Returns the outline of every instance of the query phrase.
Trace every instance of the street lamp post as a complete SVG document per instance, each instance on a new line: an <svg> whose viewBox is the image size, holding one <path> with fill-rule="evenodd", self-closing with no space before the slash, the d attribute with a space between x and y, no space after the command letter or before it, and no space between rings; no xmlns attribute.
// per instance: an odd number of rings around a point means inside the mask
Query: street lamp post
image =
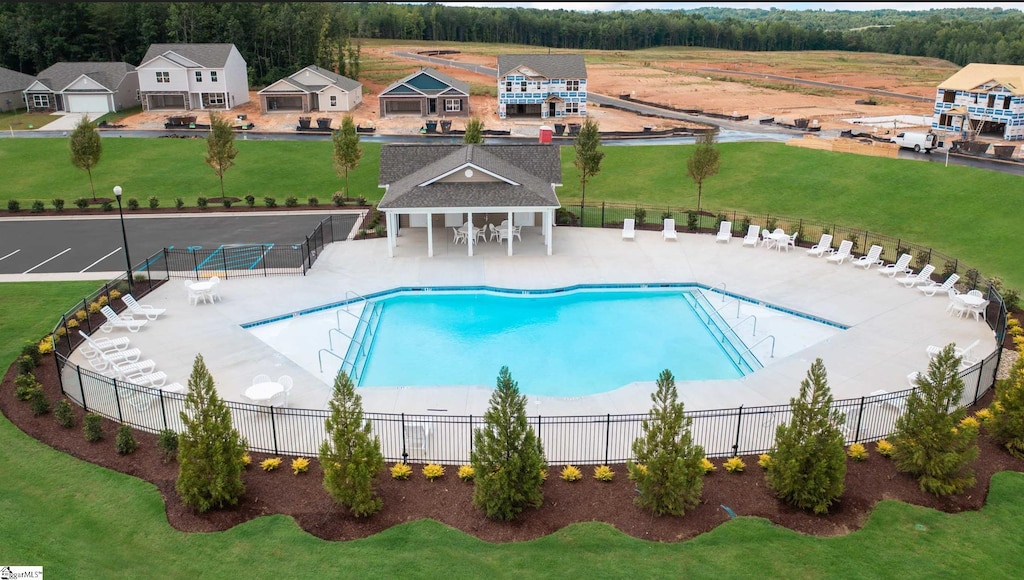
<svg viewBox="0 0 1024 580"><path fill-rule="evenodd" d="M120 185L113 187L113 192L117 200L119 214L122 232L124 252L126 259L126 273L129 290L131 290L133 281L132 276L128 245L121 201L122 193L122 189Z"/></svg>

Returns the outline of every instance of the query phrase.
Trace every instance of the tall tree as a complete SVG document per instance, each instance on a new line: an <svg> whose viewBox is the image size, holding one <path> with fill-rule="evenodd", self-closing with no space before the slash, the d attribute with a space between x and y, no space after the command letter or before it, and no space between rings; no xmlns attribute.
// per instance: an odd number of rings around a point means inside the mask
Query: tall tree
<svg viewBox="0 0 1024 580"><path fill-rule="evenodd" d="M483 132L484 126L484 122L478 117L474 116L467 121L464 137L464 144L483 144L484 142Z"/></svg>
<svg viewBox="0 0 1024 580"><path fill-rule="evenodd" d="M604 156L604 152L600 150L601 141L598 123L591 119L587 119L583 124L574 142L575 158L574 163L579 173L582 191L581 200L581 207L585 206L585 191L587 182L600 172L601 162Z"/></svg>
<svg viewBox="0 0 1024 580"><path fill-rule="evenodd" d="M188 389L180 416L185 428L179 436L178 455L180 465L176 488L183 504L204 512L210 509L236 505L246 490L241 475L245 467L243 457L246 447L245 441L233 427L229 408L218 395L212 378L201 355L197 355L188 383Z"/></svg>
<svg viewBox="0 0 1024 580"><path fill-rule="evenodd" d="M1017 349L1018 356L1010 370L1008 378L1003 381L996 390L996 402L992 405L993 417L991 425L991 432L994 439L1001 444L1015 457L1024 459L1024 344Z"/></svg>
<svg viewBox="0 0 1024 580"><path fill-rule="evenodd" d="M717 174L720 167L720 152L715 145L716 141L715 133L709 132L697 137L696 148L687 161L687 174L698 186L698 195L697 210L699 214L701 208L702 186L706 179Z"/></svg>
<svg viewBox="0 0 1024 580"><path fill-rule="evenodd" d="M636 481L639 494L633 499L636 504L651 511L656 515L670 514L681 515L699 503L702 492L704 471L701 464L704 457L704 449L693 442L691 431L692 419L686 416L683 403L679 401L673 374L667 368L661 372L657 381L657 389L651 396L653 404L646 419L642 421L643 435L634 440L632 447L635 460L629 465L632 478Z"/></svg>
<svg viewBox="0 0 1024 580"><path fill-rule="evenodd" d="M102 154L101 138L94 123L85 115L73 131L70 137L71 162L77 167L87 171L94 201L96 197L92 175L92 171L99 162Z"/></svg>
<svg viewBox="0 0 1024 580"><path fill-rule="evenodd" d="M485 427L475 430L471 462L475 473L473 503L491 519L512 520L527 507L539 507L543 500L543 470L547 468L542 446L532 427L528 425L526 414L526 397L521 394L507 367L503 366L500 370L496 387L484 416Z"/></svg>
<svg viewBox="0 0 1024 580"><path fill-rule="evenodd" d="M822 359L818 358L812 364L805 379L801 382L799 396L790 400L791 419L788 424L780 424L776 429L775 449L772 453L767 475L767 483L779 498L790 505L822 514L827 512L831 504L840 497L845 488L846 460L843 435L839 428L846 418L832 407L833 398L827 383L827 378Z"/></svg>
<svg viewBox="0 0 1024 580"><path fill-rule="evenodd" d="M364 420L361 396L356 393L354 384L343 369L335 378L332 398L329 402L330 416L325 420L326 440L320 445L319 458L324 473L323 484L328 493L339 503L349 508L356 517L370 516L382 508L382 500L374 489L374 478L384 467L379 438L373 434L369 420Z"/></svg>
<svg viewBox="0 0 1024 580"><path fill-rule="evenodd" d="M207 154L205 160L208 165L213 168L220 181L221 191L221 197L225 196L223 176L226 171L234 166L234 160L237 155L238 151L234 145L234 135L231 125L227 118L215 112L210 112L211 131L207 138Z"/></svg>
<svg viewBox="0 0 1024 580"><path fill-rule="evenodd" d="M925 374L918 376L917 385L906 401L906 412L896 420L896 433L892 441L895 447L893 456L898 470L909 473L918 478L921 490L939 496L959 493L976 483L975 476L969 464L980 455L976 442L979 432L976 424L961 424L967 410L959 405L965 384L959 375L961 358L955 354L954 345L949 343L932 359Z"/></svg>
<svg viewBox="0 0 1024 580"><path fill-rule="evenodd" d="M351 197L349 186L349 172L357 167L362 154L356 126L351 115L346 115L343 119L341 128L333 133L333 157L334 167L339 176L345 179L345 188L346 196Z"/></svg>

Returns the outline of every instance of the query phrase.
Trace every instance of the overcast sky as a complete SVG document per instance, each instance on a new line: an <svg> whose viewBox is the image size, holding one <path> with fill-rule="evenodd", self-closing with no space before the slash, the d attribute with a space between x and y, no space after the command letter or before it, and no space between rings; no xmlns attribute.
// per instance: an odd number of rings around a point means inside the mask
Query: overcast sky
<svg viewBox="0 0 1024 580"><path fill-rule="evenodd" d="M556 2L488 2L458 1L456 2L438 2L445 5L457 6L516 7L544 9L557 9L562 8L579 11L608 11L653 9L690 10L702 7L715 6L741 9L748 8L796 10L851 10L855 11L885 9L908 10L926 10L932 8L974 7L993 8L1018 8L1015 2L965 2L933 3L897 2L705 2L577 2L570 3Z"/></svg>

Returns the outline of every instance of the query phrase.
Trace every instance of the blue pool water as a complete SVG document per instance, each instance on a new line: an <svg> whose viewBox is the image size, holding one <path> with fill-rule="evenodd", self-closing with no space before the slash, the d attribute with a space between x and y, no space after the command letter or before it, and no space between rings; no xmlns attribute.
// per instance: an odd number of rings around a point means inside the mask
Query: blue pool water
<svg viewBox="0 0 1024 580"><path fill-rule="evenodd" d="M522 393L555 396L579 396L609 391L635 381L655 381L662 369L670 369L678 381L738 378L751 369L729 355L719 338L702 321L684 295L687 291L610 291L606 290L523 296L482 292L420 292L388 296L380 300L379 322L368 333L369 354L364 365L356 374L359 386L433 386L494 385L501 366L508 366Z"/></svg>

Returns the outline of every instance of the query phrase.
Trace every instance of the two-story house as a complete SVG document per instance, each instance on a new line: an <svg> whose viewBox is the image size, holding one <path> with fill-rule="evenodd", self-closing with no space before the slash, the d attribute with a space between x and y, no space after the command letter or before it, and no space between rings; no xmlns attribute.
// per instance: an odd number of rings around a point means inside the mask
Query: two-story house
<svg viewBox="0 0 1024 580"><path fill-rule="evenodd" d="M228 109L249 102L249 89L246 62L234 44L152 44L137 69L143 110Z"/></svg>
<svg viewBox="0 0 1024 580"><path fill-rule="evenodd" d="M935 102L932 128L940 130L988 135L1008 140L1024 140L1024 66L970 63L938 86Z"/></svg>
<svg viewBox="0 0 1024 580"><path fill-rule="evenodd" d="M500 118L524 116L544 119L586 115L587 89L587 73L584 59L581 55L563 54L511 54L498 56L498 112Z"/></svg>

